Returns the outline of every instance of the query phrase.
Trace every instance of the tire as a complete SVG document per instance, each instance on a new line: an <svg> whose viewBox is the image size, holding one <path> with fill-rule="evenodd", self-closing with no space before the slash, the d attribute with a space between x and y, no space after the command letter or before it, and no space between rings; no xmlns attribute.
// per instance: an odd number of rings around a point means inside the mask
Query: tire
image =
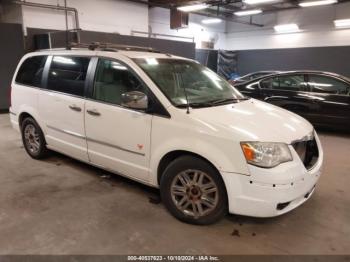
<svg viewBox="0 0 350 262"><path fill-rule="evenodd" d="M29 117L28 117L23 120L23 121L21 125L21 130L22 140L24 147L26 151L29 155L31 157L34 159L40 159L45 158L48 154L48 150L46 146L46 143L44 135L41 129L37 123L33 118Z"/></svg>
<svg viewBox="0 0 350 262"><path fill-rule="evenodd" d="M201 225L206 225L214 223L223 217L227 212L227 195L225 186L221 177L217 170L205 160L191 156L182 156L171 162L162 175L160 186L161 198L166 207L171 214L181 221L192 224Z"/></svg>

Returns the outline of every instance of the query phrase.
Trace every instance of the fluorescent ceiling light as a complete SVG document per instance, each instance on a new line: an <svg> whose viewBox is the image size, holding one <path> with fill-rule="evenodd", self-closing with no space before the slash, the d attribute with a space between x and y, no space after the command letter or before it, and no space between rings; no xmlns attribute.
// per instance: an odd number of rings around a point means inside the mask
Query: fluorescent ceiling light
<svg viewBox="0 0 350 262"><path fill-rule="evenodd" d="M278 33L288 33L295 32L299 31L299 28L297 24L280 24L282 25L278 25L274 26L274 30Z"/></svg>
<svg viewBox="0 0 350 262"><path fill-rule="evenodd" d="M249 5L263 4L265 3L276 2L279 0L243 0L243 2Z"/></svg>
<svg viewBox="0 0 350 262"><path fill-rule="evenodd" d="M238 16L245 16L258 14L263 12L262 11L261 9L255 9L253 10L247 10L234 12L235 15Z"/></svg>
<svg viewBox="0 0 350 262"><path fill-rule="evenodd" d="M328 5L332 4L337 3L337 0L318 0L320 1L315 1L301 2L300 1L299 6L304 7L308 7L324 5Z"/></svg>
<svg viewBox="0 0 350 262"><path fill-rule="evenodd" d="M342 19L338 20L334 20L335 27L340 28L350 27L350 19Z"/></svg>
<svg viewBox="0 0 350 262"><path fill-rule="evenodd" d="M202 20L202 23L205 24L210 24L221 23L222 21L221 19L217 18L209 18L211 19L206 19Z"/></svg>
<svg viewBox="0 0 350 262"><path fill-rule="evenodd" d="M195 5L192 5L177 7L177 9L184 12L188 12L200 10L205 9L209 7L207 4L199 4Z"/></svg>

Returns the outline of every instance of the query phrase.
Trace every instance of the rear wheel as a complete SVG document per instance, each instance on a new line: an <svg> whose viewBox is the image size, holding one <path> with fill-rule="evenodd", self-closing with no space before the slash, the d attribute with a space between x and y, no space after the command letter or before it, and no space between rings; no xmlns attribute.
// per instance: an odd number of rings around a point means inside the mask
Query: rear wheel
<svg viewBox="0 0 350 262"><path fill-rule="evenodd" d="M30 117L28 117L23 120L21 127L22 139L24 147L27 152L32 158L37 159L41 159L47 156L48 152L48 150L46 147L46 142L43 133L41 129L34 119Z"/></svg>
<svg viewBox="0 0 350 262"><path fill-rule="evenodd" d="M208 162L199 158L191 156L183 156L173 161L166 169L161 179L161 196L164 203L167 208L174 216L180 220L188 223L201 225L214 223L225 215L227 207L227 198L224 184L217 170L211 166Z"/></svg>

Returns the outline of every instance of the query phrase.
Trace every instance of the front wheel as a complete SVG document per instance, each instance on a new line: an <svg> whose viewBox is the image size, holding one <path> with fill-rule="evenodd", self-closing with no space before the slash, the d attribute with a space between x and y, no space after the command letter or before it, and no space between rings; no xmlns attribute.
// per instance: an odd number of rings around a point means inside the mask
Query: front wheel
<svg viewBox="0 0 350 262"><path fill-rule="evenodd" d="M227 200L226 189L218 171L207 162L199 158L191 156L183 156L171 162L162 175L160 188L162 200L169 211L178 219L187 223L203 225L214 223L225 215L227 208Z"/></svg>

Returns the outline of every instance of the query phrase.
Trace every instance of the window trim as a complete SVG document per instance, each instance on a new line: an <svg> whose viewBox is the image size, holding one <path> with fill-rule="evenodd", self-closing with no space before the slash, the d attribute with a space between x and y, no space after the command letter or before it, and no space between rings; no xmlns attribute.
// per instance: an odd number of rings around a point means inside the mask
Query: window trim
<svg viewBox="0 0 350 262"><path fill-rule="evenodd" d="M50 56L51 55L40 54L36 54L34 55L28 56L27 58L23 60L23 62L19 65L18 69L14 78L14 83L17 85L19 85L32 88L37 88L41 89L42 88L45 71L46 65L48 60ZM45 65L44 65L42 74L41 79L40 85L39 86L35 86L21 83L17 82L17 80L18 74L20 70L23 65L27 60L33 58L33 57L37 57L40 56L46 57Z"/></svg>
<svg viewBox="0 0 350 262"><path fill-rule="evenodd" d="M315 92L311 91L312 89L310 88L309 81L309 76L312 75L327 77L332 78L344 83L350 87L350 83L339 77L338 77L323 73L307 73L305 74L306 78L306 82L309 87L310 91L309 91L310 93L326 95L332 95L339 96L350 97L350 93L348 94L339 94L329 93L323 92L325 93L319 92Z"/></svg>
<svg viewBox="0 0 350 262"><path fill-rule="evenodd" d="M123 61L119 60L120 59L104 56L93 56L94 62L91 67L91 71L89 73L89 82L88 86L86 90L86 99L90 101L96 102L124 109L135 112L153 115L166 118L172 118L168 111L149 87L145 82L133 68L129 65ZM139 110L130 108L120 105L113 103L108 102L95 99L93 96L95 81L97 73L97 69L98 63L101 59L109 60L110 61L114 61L128 68L128 69L142 84L148 92L148 99L156 106L161 107L161 110L158 112L150 109L146 110Z"/></svg>

